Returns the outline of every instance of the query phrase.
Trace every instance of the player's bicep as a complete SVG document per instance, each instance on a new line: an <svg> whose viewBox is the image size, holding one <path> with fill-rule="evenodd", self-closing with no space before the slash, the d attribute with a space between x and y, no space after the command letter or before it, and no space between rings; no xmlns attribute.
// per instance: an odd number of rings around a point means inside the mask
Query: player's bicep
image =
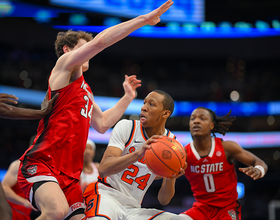
<svg viewBox="0 0 280 220"><path fill-rule="evenodd" d="M251 153L248 151L244 149L238 144L236 142L230 141L224 141L223 144L226 154L228 154L228 157L232 158L244 164L249 166L254 165L254 164L256 160L256 156Z"/></svg>
<svg viewBox="0 0 280 220"><path fill-rule="evenodd" d="M71 51L71 53L67 60L66 64L68 68L72 69L76 67L80 67L82 65L104 49L105 48L103 44L99 40L93 39L80 47L77 49L73 51Z"/></svg>

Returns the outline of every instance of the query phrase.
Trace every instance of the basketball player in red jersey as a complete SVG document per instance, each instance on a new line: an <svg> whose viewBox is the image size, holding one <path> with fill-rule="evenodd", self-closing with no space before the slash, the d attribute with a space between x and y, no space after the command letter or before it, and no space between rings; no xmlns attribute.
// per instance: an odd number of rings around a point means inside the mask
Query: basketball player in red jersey
<svg viewBox="0 0 280 220"><path fill-rule="evenodd" d="M58 96L58 94L56 95L49 101L45 99L42 104L42 108L41 110L29 109L21 108L14 106L12 106L18 103L17 102L18 98L15 96L10 94L0 93L0 116L1 118L10 119L14 119L18 120L23 119L31 120L40 119L46 115L51 111L54 102ZM7 202L2 186L2 184L0 181L0 214L1 218L5 220L9 220L12 219L12 212L11 208ZM48 94L46 96L48 99ZM14 104L12 105L8 105L10 104Z"/></svg>
<svg viewBox="0 0 280 220"><path fill-rule="evenodd" d="M259 158L243 148L235 142L231 141L224 141L220 138L216 138L215 133L220 133L225 135L235 118L236 117L229 117L230 113L222 117L218 117L212 110L203 107L199 107L192 112L189 124L193 141L185 147L187 154L187 160L188 166L185 171L185 175L190 183L192 191L196 201L194 203L192 208L180 214L189 220L241 220L240 204L237 201L238 196L237 191L237 178L233 162L236 160L250 167L245 168L238 169L255 180L263 177L267 171L267 165ZM215 137L211 137L211 132L214 136Z"/></svg>
<svg viewBox="0 0 280 220"><path fill-rule="evenodd" d="M93 39L90 34L80 31L69 31L58 34L55 45L56 53L59 57L53 69L49 79L49 98L59 91L59 96L51 113L45 117L40 121L36 137L33 146L28 149L20 159L21 163L18 178L20 186L34 207L39 209L42 214L38 219L69 219L74 220L82 218L84 207L81 188L79 185L79 179L83 166L83 154L87 139L90 124L98 132L103 133L117 122L123 114L130 103L135 97L135 91L140 85L140 81L134 75L129 77L125 76L124 86L125 94L113 108L103 112L94 101L91 89L84 79L83 74L89 67L89 60L103 50L124 38L136 29L146 25L156 25L160 20L160 16L174 3L170 0L160 7L149 13L135 18L109 28L100 33Z"/></svg>

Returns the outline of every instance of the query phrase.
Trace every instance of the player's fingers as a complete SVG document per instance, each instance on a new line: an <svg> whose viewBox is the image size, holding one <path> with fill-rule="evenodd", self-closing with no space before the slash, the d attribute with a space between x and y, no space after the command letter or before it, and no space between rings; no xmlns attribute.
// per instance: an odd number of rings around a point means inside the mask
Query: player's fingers
<svg viewBox="0 0 280 220"><path fill-rule="evenodd" d="M52 100L56 100L58 98L59 94L60 93L56 93L54 97L53 96Z"/></svg>
<svg viewBox="0 0 280 220"><path fill-rule="evenodd" d="M255 180L259 178L260 177L259 173L256 172L250 176Z"/></svg>
<svg viewBox="0 0 280 220"><path fill-rule="evenodd" d="M125 80L126 78L129 82L130 81L136 78L136 75L129 75L131 76L125 75Z"/></svg>
<svg viewBox="0 0 280 220"><path fill-rule="evenodd" d="M247 170L246 175L251 176L254 174L254 171L252 170L249 171L248 172Z"/></svg>
<svg viewBox="0 0 280 220"><path fill-rule="evenodd" d="M0 108L4 108L10 111L12 110L11 106L8 105L4 103L0 103Z"/></svg>
<svg viewBox="0 0 280 220"><path fill-rule="evenodd" d="M135 79L130 82L130 83L132 87L133 87L138 84L141 83L141 80L139 80Z"/></svg>
<svg viewBox="0 0 280 220"><path fill-rule="evenodd" d="M161 10L161 12L162 14L166 12L171 6L172 4L173 6L173 2L174 1L170 0L166 2L162 5Z"/></svg>
<svg viewBox="0 0 280 220"><path fill-rule="evenodd" d="M10 99L19 100L17 99L19 98L14 95L4 93L0 93L0 101L2 101L2 99L6 99L4 100L8 99Z"/></svg>
<svg viewBox="0 0 280 220"><path fill-rule="evenodd" d="M0 98L0 102L13 104L17 104L18 102L15 100L8 98Z"/></svg>

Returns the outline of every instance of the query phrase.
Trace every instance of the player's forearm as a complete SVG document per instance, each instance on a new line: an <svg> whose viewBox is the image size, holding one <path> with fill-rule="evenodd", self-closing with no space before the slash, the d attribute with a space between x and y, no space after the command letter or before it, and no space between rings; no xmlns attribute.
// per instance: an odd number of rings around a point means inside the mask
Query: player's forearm
<svg viewBox="0 0 280 220"><path fill-rule="evenodd" d="M106 29L100 33L95 37L94 41L96 40L100 42L100 43L104 48L108 47L117 42L121 40L127 36L134 31L143 26L146 25L146 20L144 16L138 16L138 17L111 27L107 29Z"/></svg>
<svg viewBox="0 0 280 220"><path fill-rule="evenodd" d="M3 185L3 189L4 189L5 196L7 199L9 201L16 204L20 205L24 205L26 201L27 200L17 195L10 187Z"/></svg>
<svg viewBox="0 0 280 220"><path fill-rule="evenodd" d="M44 117L45 116L45 112L41 110L28 109L20 108L13 106L11 106L12 110L5 109L1 109L0 113L0 117L7 119L16 119L20 120L23 119L27 119L31 120L40 119Z"/></svg>
<svg viewBox="0 0 280 220"><path fill-rule="evenodd" d="M174 197L175 193L175 184L176 180L174 177L173 179L163 178L162 186L161 187L158 194L158 199L162 206L163 205L167 205L171 200Z"/></svg>
<svg viewBox="0 0 280 220"><path fill-rule="evenodd" d="M131 103L133 99L134 98L128 95L125 95L118 101L114 107L103 112L103 122L101 128L100 126L100 130L104 131L102 133L106 132L108 129L115 125L125 112L130 103Z"/></svg>
<svg viewBox="0 0 280 220"><path fill-rule="evenodd" d="M118 173L124 170L136 161L140 159L141 155L139 151L136 151L136 152L122 156L116 157L110 157L104 158L101 162L98 169L100 177L104 178L104 177Z"/></svg>

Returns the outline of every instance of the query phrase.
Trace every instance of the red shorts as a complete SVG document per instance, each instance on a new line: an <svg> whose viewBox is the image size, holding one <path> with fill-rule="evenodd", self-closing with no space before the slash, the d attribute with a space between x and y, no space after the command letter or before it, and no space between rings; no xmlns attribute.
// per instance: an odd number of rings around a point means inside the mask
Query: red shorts
<svg viewBox="0 0 280 220"><path fill-rule="evenodd" d="M180 214L184 214L187 215L193 219L194 220L209 220L207 219L216 220L241 220L241 207L239 203L238 202L234 202L234 203L223 208L220 208L212 206L207 205L203 203L198 202L194 202L193 207L186 211Z"/></svg>
<svg viewBox="0 0 280 220"><path fill-rule="evenodd" d="M24 193L27 199L33 204L36 204L33 201L34 197L33 184L37 182L44 181L52 181L58 183L66 198L70 207L68 215L65 218L71 214L75 211L82 208L82 209L86 208L83 202L82 192L81 188L79 184L79 180L71 177L51 167L40 161L32 159L25 160L20 163L18 174L18 183L20 187Z"/></svg>

